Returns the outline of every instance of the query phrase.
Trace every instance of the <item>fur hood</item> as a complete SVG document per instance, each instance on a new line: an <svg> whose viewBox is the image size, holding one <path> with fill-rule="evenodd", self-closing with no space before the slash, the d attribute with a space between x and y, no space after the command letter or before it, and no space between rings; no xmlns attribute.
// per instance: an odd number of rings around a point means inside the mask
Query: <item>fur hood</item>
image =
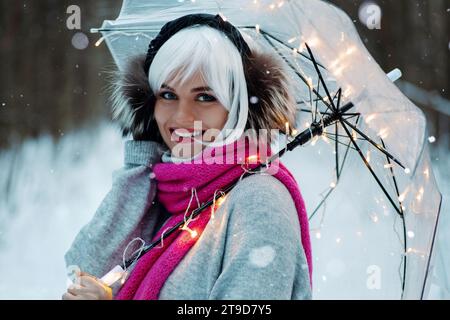
<svg viewBox="0 0 450 320"><path fill-rule="evenodd" d="M263 129L278 129L285 134L287 121L291 129L295 127L296 104L292 96L290 82L279 57L259 50L252 50L251 56L244 64L244 70L247 83L249 102L249 111L246 129L252 128L256 130ZM135 139L153 140L163 143L154 116L154 105L156 100L150 87L144 70L145 54L131 58L122 72L118 71L114 77L111 87L111 94L113 118L120 126L123 136L128 136L132 134Z"/></svg>

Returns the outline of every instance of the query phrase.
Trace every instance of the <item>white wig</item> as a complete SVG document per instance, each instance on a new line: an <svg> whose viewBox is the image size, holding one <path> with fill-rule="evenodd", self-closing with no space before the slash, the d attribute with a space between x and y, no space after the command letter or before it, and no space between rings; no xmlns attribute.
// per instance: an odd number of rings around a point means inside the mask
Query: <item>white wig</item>
<svg viewBox="0 0 450 320"><path fill-rule="evenodd" d="M181 84L193 77L196 72L200 72L204 80L214 92L220 102L229 112L227 120L220 134L214 142L207 144L212 147L231 143L241 137L246 125L248 117L248 98L247 87L241 55L233 43L228 39L224 33L205 25L196 25L179 31L164 43L155 56L148 72L148 82L155 96L160 89L162 84L172 80Z"/></svg>

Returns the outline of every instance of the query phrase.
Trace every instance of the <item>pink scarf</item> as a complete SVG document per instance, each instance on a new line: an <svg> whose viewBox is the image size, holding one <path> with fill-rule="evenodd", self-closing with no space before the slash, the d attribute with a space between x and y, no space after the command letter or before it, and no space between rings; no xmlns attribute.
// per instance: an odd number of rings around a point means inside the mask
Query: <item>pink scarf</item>
<svg viewBox="0 0 450 320"><path fill-rule="evenodd" d="M192 198L191 188L195 188L200 204L206 202L213 197L216 190L222 190L227 186L238 180L245 171L243 167L245 159L249 159L244 168L256 168L256 163L250 161L257 158L262 160L271 155L270 144L261 149L261 143L257 152L252 152L249 147L248 138L241 139L233 143L232 162L225 162L225 156L230 161L230 145L213 148L205 148L202 155L203 163L157 163L152 167L157 181L157 198L172 215L172 216L154 237L153 241L159 239L164 231L175 225L184 219L188 220L189 216L197 207L196 197ZM121 289L115 298L119 300L156 300L166 280L189 250L195 243L209 221L211 214L211 205L188 223L188 227L198 234L193 238L190 232L183 230L178 230L163 240L163 246L157 246L141 257ZM305 205L297 183L293 176L283 164L278 160L273 161L268 172L284 184L289 191L295 203L300 224L302 245L305 252L309 269L310 279L312 279L312 263L308 221ZM211 163L210 159L221 159L223 164ZM191 199L192 203L185 216L185 212Z"/></svg>

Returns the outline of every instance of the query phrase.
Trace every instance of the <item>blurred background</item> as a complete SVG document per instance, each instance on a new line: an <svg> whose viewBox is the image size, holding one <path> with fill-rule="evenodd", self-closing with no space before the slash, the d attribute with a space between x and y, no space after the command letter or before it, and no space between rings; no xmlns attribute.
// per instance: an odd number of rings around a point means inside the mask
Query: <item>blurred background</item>
<svg viewBox="0 0 450 320"><path fill-rule="evenodd" d="M104 19L115 19L120 11L121 1L101 0L91 1L39 0L27 1L1 0L0 5L0 261L0 299L59 298L65 287L65 273L63 255L81 226L88 221L111 186L111 173L122 165L122 139L118 130L110 124L111 115L105 90L108 74L115 68L112 58L105 44L95 45L101 36L90 33L90 28L99 27ZM444 198L437 241L436 269L432 276L433 284L429 298L450 298L448 271L450 264L449 210L450 178L450 3L446 0L395 0L361 1L331 0L353 19L362 39L372 55L386 72L398 67L403 71L403 78L395 84L427 115L429 139L435 175ZM81 8L80 30L67 28L68 8L71 4ZM368 4L381 12L380 29L372 29L365 24Z"/></svg>

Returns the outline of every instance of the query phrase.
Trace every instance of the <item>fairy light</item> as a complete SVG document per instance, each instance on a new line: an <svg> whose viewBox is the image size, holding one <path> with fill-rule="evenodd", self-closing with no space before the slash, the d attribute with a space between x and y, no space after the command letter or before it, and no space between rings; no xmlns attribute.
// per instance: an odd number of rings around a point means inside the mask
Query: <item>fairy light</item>
<svg viewBox="0 0 450 320"><path fill-rule="evenodd" d="M366 159L367 163L369 163L371 159L370 157L371 155L370 149L368 152L367 150Z"/></svg>
<svg viewBox="0 0 450 320"><path fill-rule="evenodd" d="M333 190L336 186L336 183L334 181L330 183L330 186Z"/></svg>
<svg viewBox="0 0 450 320"><path fill-rule="evenodd" d="M383 128L378 132L378 136L382 139L386 139L388 137L389 133L389 129L387 128Z"/></svg>
<svg viewBox="0 0 450 320"><path fill-rule="evenodd" d="M353 128L352 130L352 138L355 142L358 138L357 133Z"/></svg>
<svg viewBox="0 0 450 320"><path fill-rule="evenodd" d="M378 215L374 213L374 214L371 215L371 218L374 223L376 223L380 220L379 219Z"/></svg>
<svg viewBox="0 0 450 320"><path fill-rule="evenodd" d="M275 4L272 4L268 7L272 10L275 8Z"/></svg>
<svg viewBox="0 0 450 320"><path fill-rule="evenodd" d="M315 47L319 46L320 42L319 38L317 37L312 37L307 41L305 42L311 47Z"/></svg>
<svg viewBox="0 0 450 320"><path fill-rule="evenodd" d="M191 237L192 238L198 237L196 236L198 235L197 231L193 230L192 229L188 227L188 223L187 223L181 227L181 230L184 230L189 232Z"/></svg>
<svg viewBox="0 0 450 320"><path fill-rule="evenodd" d="M385 164L384 167L385 169L389 169L394 167L394 165L389 163L387 164Z"/></svg>
<svg viewBox="0 0 450 320"><path fill-rule="evenodd" d="M313 81L311 77L309 77L305 80L307 80L307 83L310 89L313 89L314 85L313 87Z"/></svg>
<svg viewBox="0 0 450 320"><path fill-rule="evenodd" d="M310 128L310 123L308 122L306 122L305 125L306 128Z"/></svg>
<svg viewBox="0 0 450 320"><path fill-rule="evenodd" d="M252 155L246 158L248 164L249 163L257 163L258 158L259 160L258 155ZM252 161L254 162L251 162Z"/></svg>
<svg viewBox="0 0 450 320"><path fill-rule="evenodd" d="M291 137L292 135L293 137L297 135L298 133L299 132L295 129L292 129L291 133Z"/></svg>
<svg viewBox="0 0 450 320"><path fill-rule="evenodd" d="M350 55L356 51L356 47L354 46L349 47L346 51L346 54L349 55Z"/></svg>
<svg viewBox="0 0 450 320"><path fill-rule="evenodd" d="M311 145L314 146L317 142L319 138L316 136L315 136L311 142Z"/></svg>
<svg viewBox="0 0 450 320"><path fill-rule="evenodd" d="M330 144L330 141L326 135L322 135L321 138L322 136L322 140L328 144Z"/></svg>
<svg viewBox="0 0 450 320"><path fill-rule="evenodd" d="M300 43L298 50L299 53L303 53L306 48L306 46L304 42Z"/></svg>
<svg viewBox="0 0 450 320"><path fill-rule="evenodd" d="M429 179L429 168L426 168L423 173L425 174L423 175L427 178L425 179Z"/></svg>
<svg viewBox="0 0 450 320"><path fill-rule="evenodd" d="M315 234L315 235L317 239L321 239L321 235L320 231L317 231Z"/></svg>
<svg viewBox="0 0 450 320"><path fill-rule="evenodd" d="M419 190L417 196L416 194L416 199L420 202L422 200L424 193L424 189L422 186Z"/></svg>
<svg viewBox="0 0 450 320"><path fill-rule="evenodd" d="M407 235L409 238L414 238L415 236L414 232L413 231L409 231L408 230Z"/></svg>
<svg viewBox="0 0 450 320"><path fill-rule="evenodd" d="M398 198L398 199L401 203L404 202L405 199L408 192L409 192L409 188L410 187L406 188L404 192L401 194L400 195Z"/></svg>
<svg viewBox="0 0 450 320"><path fill-rule="evenodd" d="M404 171L407 175L408 174L411 172L409 168L405 168Z"/></svg>
<svg viewBox="0 0 450 320"><path fill-rule="evenodd" d="M258 24L256 24L255 27L256 32L259 34L260 32L260 25Z"/></svg>
<svg viewBox="0 0 450 320"><path fill-rule="evenodd" d="M288 43L292 43L298 38L296 37L292 37L294 38L290 38L288 41Z"/></svg>
<svg viewBox="0 0 450 320"><path fill-rule="evenodd" d="M336 239L336 243L339 244L341 243L341 238L339 237L337 238Z"/></svg>
<svg viewBox="0 0 450 320"><path fill-rule="evenodd" d="M279 7L277 8L281 8L284 4L284 1L280 1L282 2L279 2L277 6Z"/></svg>
<svg viewBox="0 0 450 320"><path fill-rule="evenodd" d="M376 115L375 114L371 114L370 116L369 114L365 120L365 123L368 124L376 118Z"/></svg>
<svg viewBox="0 0 450 320"><path fill-rule="evenodd" d="M349 98L352 93L353 92L351 87L349 87L344 91L343 95L345 98Z"/></svg>

